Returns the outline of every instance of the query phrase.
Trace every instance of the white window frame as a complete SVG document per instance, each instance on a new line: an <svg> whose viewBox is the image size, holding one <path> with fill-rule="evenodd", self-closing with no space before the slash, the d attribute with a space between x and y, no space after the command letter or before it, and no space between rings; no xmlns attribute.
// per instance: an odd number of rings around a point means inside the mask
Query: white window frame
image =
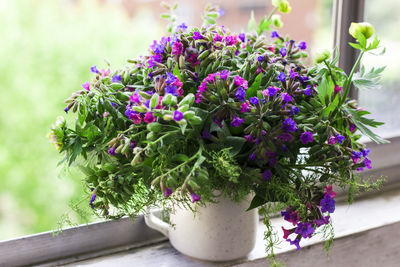
<svg viewBox="0 0 400 267"><path fill-rule="evenodd" d="M128 218L124 218L117 221L108 221L65 229L60 235L53 236L52 232L48 232L0 242L0 266L35 265L41 265L45 266L63 264L95 257L146 245L162 242L166 240L164 236L146 226L142 215L138 215L134 223ZM339 48L340 54L339 66L348 73L354 63L357 56L356 51L347 44L351 39L348 33L348 27L352 21L362 21L364 8L365 0L335 0L333 7L333 21L334 45ZM390 144L378 145L371 142L366 142L367 146L371 148L371 158L374 165L374 170L366 172L365 176L378 176L383 175L388 177L385 187L390 188L400 185L400 136L389 137ZM358 98L355 90L351 91L351 97Z"/></svg>

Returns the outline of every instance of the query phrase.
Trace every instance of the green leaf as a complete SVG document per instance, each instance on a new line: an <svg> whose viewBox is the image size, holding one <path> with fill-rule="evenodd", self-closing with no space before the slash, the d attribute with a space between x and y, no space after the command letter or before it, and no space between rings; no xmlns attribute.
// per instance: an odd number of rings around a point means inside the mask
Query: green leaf
<svg viewBox="0 0 400 267"><path fill-rule="evenodd" d="M324 109L323 114L325 117L329 116L329 114L335 110L338 105L340 97L338 96L341 94L337 94L334 99L328 106L328 107Z"/></svg>
<svg viewBox="0 0 400 267"><path fill-rule="evenodd" d="M248 211L261 206L265 204L268 201L262 197L260 197L260 196L256 194L253 198L249 207L247 210Z"/></svg>
<svg viewBox="0 0 400 267"><path fill-rule="evenodd" d="M338 48L336 47L333 54L332 53L332 58L334 54L335 56L332 60L330 64L334 66L338 61L340 56L340 52Z"/></svg>
<svg viewBox="0 0 400 267"><path fill-rule="evenodd" d="M109 86L114 90L119 90L124 88L125 86L123 84L119 83L113 83Z"/></svg>
<svg viewBox="0 0 400 267"><path fill-rule="evenodd" d="M329 99L334 89L330 82L330 80L327 75L324 75L322 79L320 84L317 87L317 93L320 100L323 105L327 105L328 104L326 101L327 97Z"/></svg>
<svg viewBox="0 0 400 267"><path fill-rule="evenodd" d="M228 136L227 138L226 136L225 142L227 147L231 147L232 149L229 150L230 154L234 157L235 156L239 153L246 141L243 137L233 136Z"/></svg>
<svg viewBox="0 0 400 267"><path fill-rule="evenodd" d="M262 20L261 20L257 30L257 34L259 35L263 33L265 31L269 31L271 30L270 25L271 27L272 22L271 20L267 20L266 16L265 18L264 16Z"/></svg>
<svg viewBox="0 0 400 267"><path fill-rule="evenodd" d="M353 84L357 89L364 90L368 90L379 89L381 86L381 73L384 71L385 67L377 68L378 69L372 68L369 72L365 73L365 68L366 67L362 66L360 72L355 73L352 80Z"/></svg>
<svg viewBox="0 0 400 267"><path fill-rule="evenodd" d="M354 48L357 49L362 50L362 46L361 48L360 44L354 43L349 42L348 44Z"/></svg>
<svg viewBox="0 0 400 267"><path fill-rule="evenodd" d="M173 75L178 77L179 78L181 82L183 82L179 69L178 64L176 64L173 72Z"/></svg>
<svg viewBox="0 0 400 267"><path fill-rule="evenodd" d="M250 19L248 23L248 31L251 32L255 30L257 26L257 23L255 19L254 12L252 9Z"/></svg>
<svg viewBox="0 0 400 267"><path fill-rule="evenodd" d="M359 41L360 44L363 50L367 48L366 47L367 41L365 37L361 32L357 31L356 30L356 34L355 32L358 41Z"/></svg>
<svg viewBox="0 0 400 267"><path fill-rule="evenodd" d="M251 87L247 89L246 94L246 99L250 99L249 98L257 95L257 91L258 91L260 86L262 75L262 73L259 73L255 79L255 80L251 86Z"/></svg>

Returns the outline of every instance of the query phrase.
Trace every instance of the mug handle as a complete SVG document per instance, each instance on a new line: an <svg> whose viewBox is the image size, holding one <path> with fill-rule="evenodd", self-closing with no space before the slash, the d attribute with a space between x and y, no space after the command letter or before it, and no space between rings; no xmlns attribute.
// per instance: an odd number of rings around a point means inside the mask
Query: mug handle
<svg viewBox="0 0 400 267"><path fill-rule="evenodd" d="M170 228L169 224L163 221L156 216L155 217L154 213L147 210L146 214L144 215L144 219L147 226L153 229L158 231L164 235L164 236L169 237L169 232Z"/></svg>

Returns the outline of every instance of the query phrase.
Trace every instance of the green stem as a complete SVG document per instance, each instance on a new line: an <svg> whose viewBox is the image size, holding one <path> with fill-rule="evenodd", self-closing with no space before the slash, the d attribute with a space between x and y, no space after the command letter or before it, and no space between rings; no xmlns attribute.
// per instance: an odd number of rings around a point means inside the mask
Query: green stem
<svg viewBox="0 0 400 267"><path fill-rule="evenodd" d="M342 106L345 101L346 100L349 93L350 88L351 86L352 78L361 60L361 59L365 52L363 51L362 50L357 59L357 60L352 69L349 76L346 81L344 85L344 89L345 89L344 93L340 101L338 106Z"/></svg>
<svg viewBox="0 0 400 267"><path fill-rule="evenodd" d="M333 82L334 82L335 85L337 85L337 84L334 77L330 66L326 61L327 60L322 61L324 62L328 69L328 70Z"/></svg>
<svg viewBox="0 0 400 267"><path fill-rule="evenodd" d="M271 12L268 17L267 20L268 22L274 14L278 9L276 6Z"/></svg>

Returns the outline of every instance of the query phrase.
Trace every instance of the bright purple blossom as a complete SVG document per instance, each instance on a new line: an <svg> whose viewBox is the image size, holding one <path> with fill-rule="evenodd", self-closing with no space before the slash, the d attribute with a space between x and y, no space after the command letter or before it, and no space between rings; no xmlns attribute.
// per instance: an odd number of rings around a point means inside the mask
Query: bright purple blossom
<svg viewBox="0 0 400 267"><path fill-rule="evenodd" d="M291 96L287 93L286 92L282 92L281 95L282 100L286 102L292 102L294 100L292 96Z"/></svg>
<svg viewBox="0 0 400 267"><path fill-rule="evenodd" d="M343 88L343 87L338 86L340 85L335 85L334 89L334 93L336 94L340 92Z"/></svg>
<svg viewBox="0 0 400 267"><path fill-rule="evenodd" d="M233 77L235 78L234 79L235 85L236 85L240 87L243 87L243 89L248 89L248 83L245 79L238 75L237 75Z"/></svg>
<svg viewBox="0 0 400 267"><path fill-rule="evenodd" d="M284 57L287 55L287 49L284 47L282 47L279 52L280 52L281 56Z"/></svg>
<svg viewBox="0 0 400 267"><path fill-rule="evenodd" d="M117 155L116 154L115 150L117 149L113 147L112 147L108 149L108 153L113 156Z"/></svg>
<svg viewBox="0 0 400 267"><path fill-rule="evenodd" d="M96 198L96 191L94 191L93 196L92 194L91 199L89 205L90 205L93 210L94 208L93 202L94 202Z"/></svg>
<svg viewBox="0 0 400 267"><path fill-rule="evenodd" d="M266 181L270 181L271 177L272 177L272 173L270 169L269 171L268 169L264 171L263 174L263 180Z"/></svg>
<svg viewBox="0 0 400 267"><path fill-rule="evenodd" d="M263 56L258 56L257 60L261 63L264 61L265 57Z"/></svg>
<svg viewBox="0 0 400 267"><path fill-rule="evenodd" d="M268 88L268 93L270 97L272 97L276 94L279 89L275 87L271 86Z"/></svg>
<svg viewBox="0 0 400 267"><path fill-rule="evenodd" d="M342 144L345 139L345 137L344 136L339 134L338 132L336 135L336 138L339 144Z"/></svg>
<svg viewBox="0 0 400 267"><path fill-rule="evenodd" d="M246 35L244 34L246 33L240 33L238 36L238 38L242 41L240 42L245 42Z"/></svg>
<svg viewBox="0 0 400 267"><path fill-rule="evenodd" d="M278 80L282 82L285 82L286 80L286 76L285 72L281 72L277 77Z"/></svg>
<svg viewBox="0 0 400 267"><path fill-rule="evenodd" d="M360 160L362 156L362 152L352 151L352 153L351 157L355 165L359 160Z"/></svg>
<svg viewBox="0 0 400 267"><path fill-rule="evenodd" d="M226 70L222 70L219 74L219 75L222 80L226 80L230 73L230 71Z"/></svg>
<svg viewBox="0 0 400 267"><path fill-rule="evenodd" d="M82 86L85 90L90 91L90 83L88 82L86 82L82 84Z"/></svg>
<svg viewBox="0 0 400 267"><path fill-rule="evenodd" d="M272 31L271 34L271 38L279 38L279 33L278 35L277 31Z"/></svg>
<svg viewBox="0 0 400 267"><path fill-rule="evenodd" d="M196 194L193 192L192 194L191 192L192 202L193 203L194 203L200 200L200 196Z"/></svg>
<svg viewBox="0 0 400 267"><path fill-rule="evenodd" d="M325 194L323 198L321 199L320 204L321 208L321 212L325 213L326 212L333 213L335 210L335 200L330 196L326 194Z"/></svg>
<svg viewBox="0 0 400 267"><path fill-rule="evenodd" d="M161 54L163 53L165 48L164 45L157 43L157 42L155 39L153 43L150 47L150 48L153 52L155 54Z"/></svg>
<svg viewBox="0 0 400 267"><path fill-rule="evenodd" d="M331 135L328 140L328 144L331 145L333 145L337 143L337 138L335 136Z"/></svg>
<svg viewBox="0 0 400 267"><path fill-rule="evenodd" d="M118 82L122 81L121 80L121 75L115 75L112 79L112 81L113 83Z"/></svg>
<svg viewBox="0 0 400 267"><path fill-rule="evenodd" d="M300 240L296 238L295 240L294 238L293 242L291 239L287 239L287 240L291 245L295 245L297 250L300 250L301 248L299 244Z"/></svg>
<svg viewBox="0 0 400 267"><path fill-rule="evenodd" d="M172 193L172 189L167 187L164 192L164 196L167 197L169 197Z"/></svg>
<svg viewBox="0 0 400 267"><path fill-rule="evenodd" d="M302 133L300 137L301 142L304 144L310 143L313 142L313 137L312 133L307 131L307 132Z"/></svg>
<svg viewBox="0 0 400 267"><path fill-rule="evenodd" d="M317 226L315 227L319 227L323 225L329 224L330 217L328 214L327 216L323 216L322 218L315 220L312 222Z"/></svg>
<svg viewBox="0 0 400 267"><path fill-rule="evenodd" d="M241 125L244 121L244 119L239 117L234 117L231 122L231 126L234 127L240 127Z"/></svg>
<svg viewBox="0 0 400 267"><path fill-rule="evenodd" d="M296 124L295 122L292 118L289 118L285 119L282 125L283 128L288 132L294 132L298 130L297 126L296 128Z"/></svg>
<svg viewBox="0 0 400 267"><path fill-rule="evenodd" d="M292 68L290 71L290 79L294 80L296 77L299 77L299 73L294 71Z"/></svg>
<svg viewBox="0 0 400 267"><path fill-rule="evenodd" d="M304 94L308 96L311 96L312 92L311 86L309 84L304 91Z"/></svg>
<svg viewBox="0 0 400 267"><path fill-rule="evenodd" d="M297 234L299 234L304 238L310 238L314 232L316 230L312 227L311 223L307 222L300 222L295 230L296 235Z"/></svg>
<svg viewBox="0 0 400 267"><path fill-rule="evenodd" d="M203 38L203 37L200 33L199 31L195 31L194 33L193 31L193 40L198 40Z"/></svg>
<svg viewBox="0 0 400 267"><path fill-rule="evenodd" d="M236 35L229 35L225 36L225 44L229 46L235 45L238 41L238 36Z"/></svg>
<svg viewBox="0 0 400 267"><path fill-rule="evenodd" d="M256 160L256 156L255 153L253 153L249 155L250 160L255 161Z"/></svg>
<svg viewBox="0 0 400 267"><path fill-rule="evenodd" d="M361 149L361 154L362 152L363 157L367 157L369 155L370 151L370 149Z"/></svg>
<svg viewBox="0 0 400 267"><path fill-rule="evenodd" d="M349 129L350 132L355 132L353 131L357 128L356 127L354 124L350 124Z"/></svg>
<svg viewBox="0 0 400 267"><path fill-rule="evenodd" d="M259 103L259 99L256 97L250 97L250 99L249 99L251 104L256 105L260 104Z"/></svg>
<svg viewBox="0 0 400 267"><path fill-rule="evenodd" d="M289 206L291 207L287 207L285 211L281 211L281 215L284 216L284 220L285 220L291 223L295 226L296 226L300 219L300 217L297 211L293 210L293 207Z"/></svg>
<svg viewBox="0 0 400 267"><path fill-rule="evenodd" d="M92 73L97 73L98 75L99 71L97 68L98 67L94 65L94 66L91 67L90 70Z"/></svg>
<svg viewBox="0 0 400 267"><path fill-rule="evenodd" d="M307 48L307 43L305 41L301 41L298 45L298 47L302 50L308 49Z"/></svg>
<svg viewBox="0 0 400 267"><path fill-rule="evenodd" d="M222 36L217 33L216 33L214 37L213 38L214 42L219 42L223 40L223 36Z"/></svg>
<svg viewBox="0 0 400 267"><path fill-rule="evenodd" d="M183 113L181 111L177 110L175 110L173 115L173 119L176 121L179 121L183 119Z"/></svg>

